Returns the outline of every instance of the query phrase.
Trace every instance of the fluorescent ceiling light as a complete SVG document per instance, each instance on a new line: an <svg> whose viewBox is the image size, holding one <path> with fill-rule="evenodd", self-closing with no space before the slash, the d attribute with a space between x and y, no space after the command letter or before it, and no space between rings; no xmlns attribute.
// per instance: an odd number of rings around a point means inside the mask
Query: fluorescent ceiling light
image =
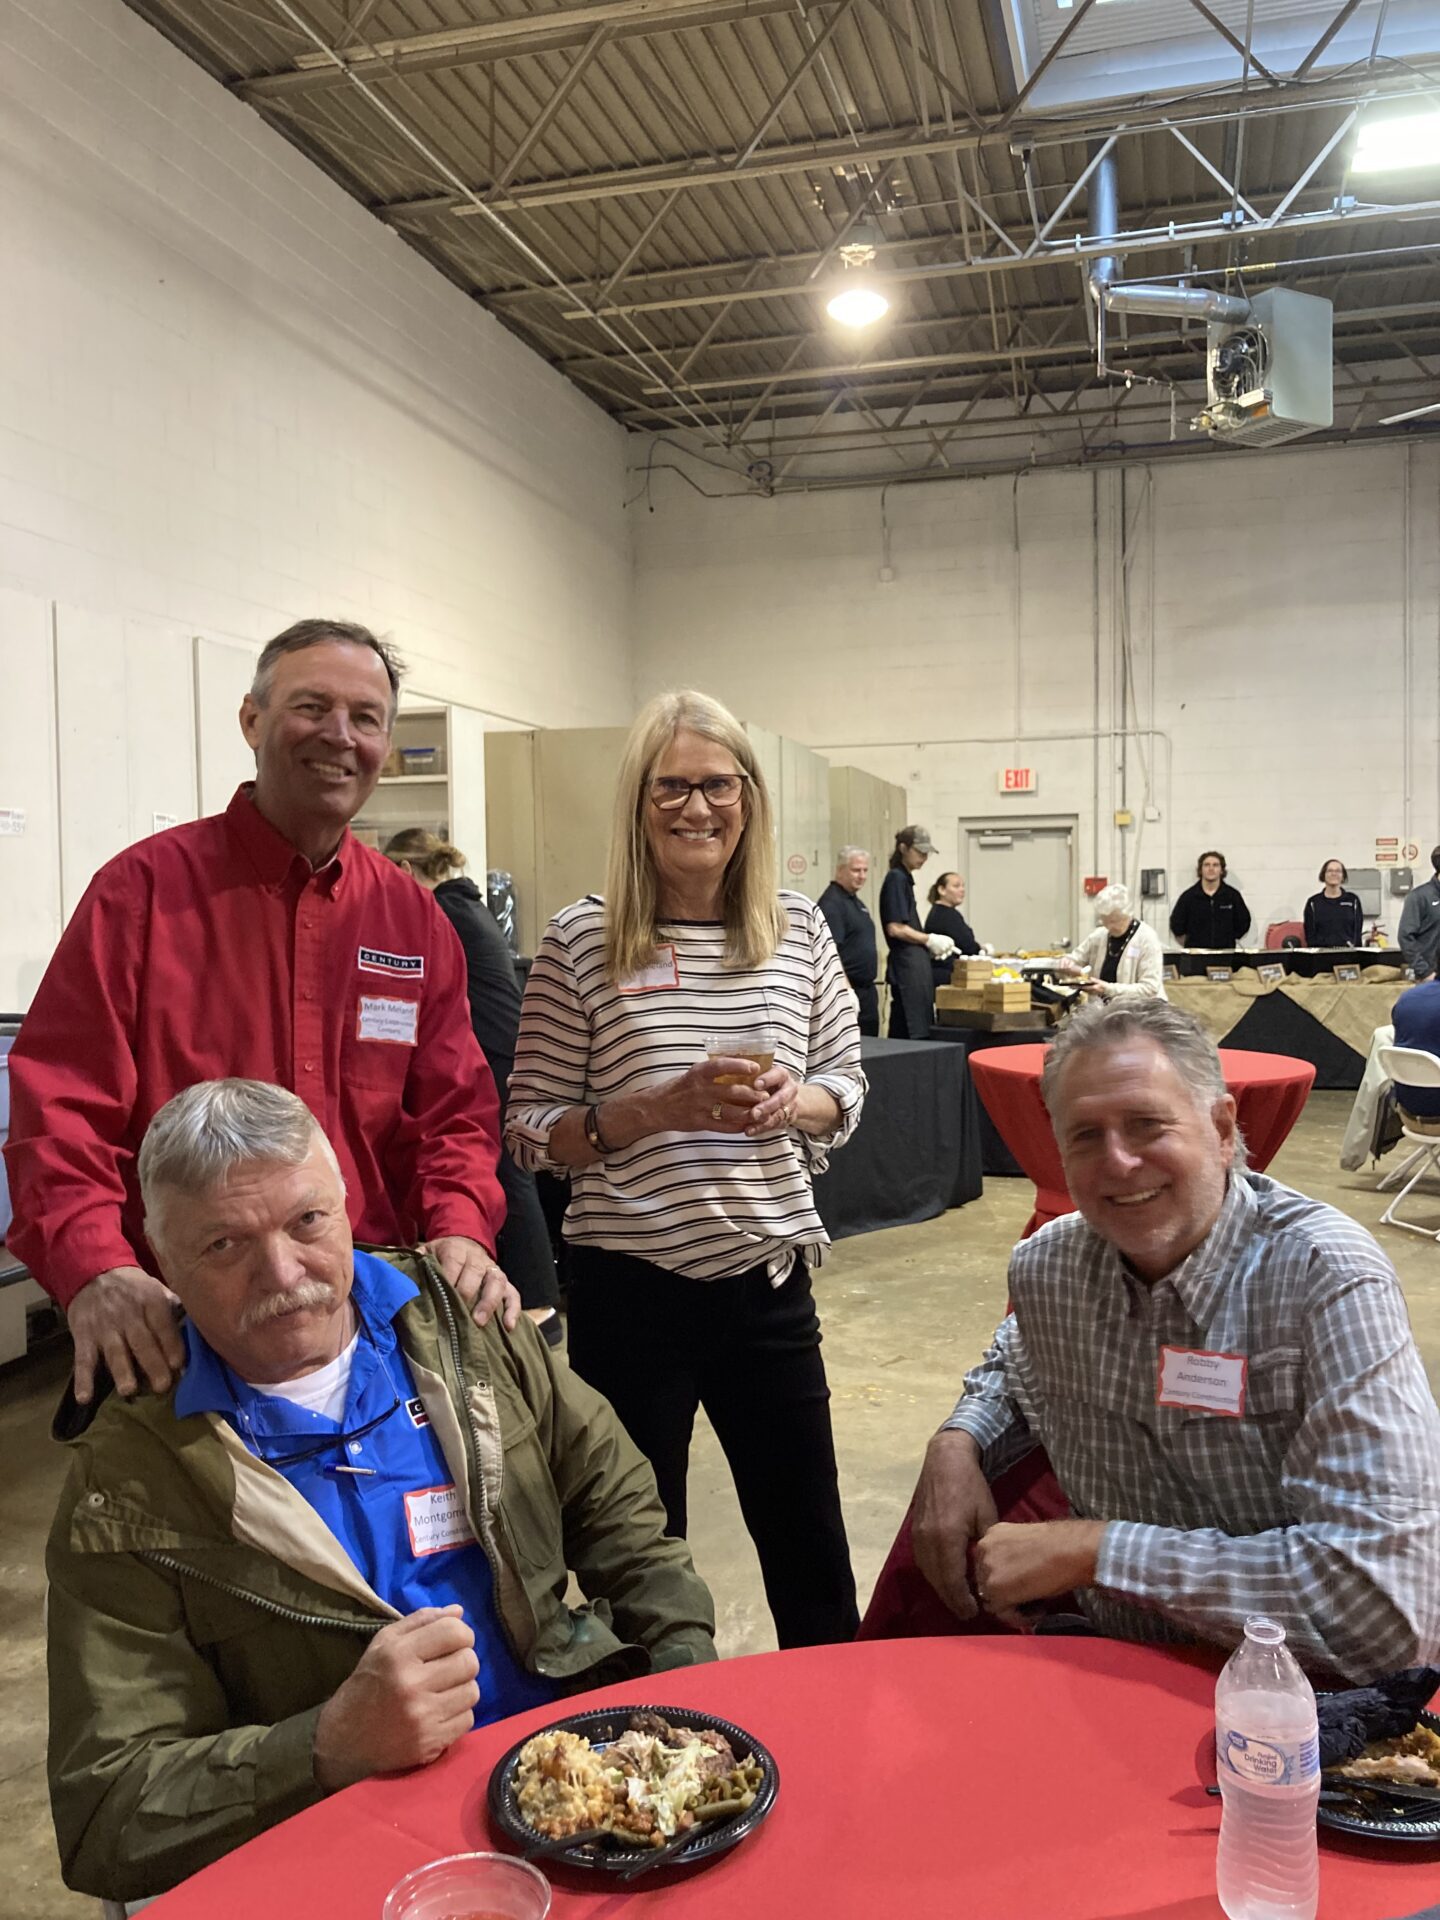
<svg viewBox="0 0 1440 1920"><path fill-rule="evenodd" d="M1398 113L1383 117L1372 117L1362 121L1358 131L1351 169L1354 173L1372 173L1440 165L1440 108L1420 112Z"/></svg>
<svg viewBox="0 0 1440 1920"><path fill-rule="evenodd" d="M826 311L833 320L850 327L863 327L880 319L889 309L889 300L872 285L858 284L844 287L827 302Z"/></svg>

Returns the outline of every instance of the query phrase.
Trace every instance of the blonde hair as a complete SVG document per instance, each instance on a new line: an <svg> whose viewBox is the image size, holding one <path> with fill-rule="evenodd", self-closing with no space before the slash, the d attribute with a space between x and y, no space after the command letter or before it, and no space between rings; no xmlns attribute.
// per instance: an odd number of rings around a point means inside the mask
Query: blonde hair
<svg viewBox="0 0 1440 1920"><path fill-rule="evenodd" d="M628 737L617 778L605 897L605 966L611 982L626 979L651 962L658 937L658 883L646 828L649 783L664 751L682 729L726 748L747 778L740 803L746 824L723 876L722 895L726 964L739 969L759 968L773 956L785 934L788 921L778 900L773 815L768 789L751 741L736 718L720 703L695 689L658 694L639 714Z"/></svg>
<svg viewBox="0 0 1440 1920"><path fill-rule="evenodd" d="M426 879L438 884L460 871L466 863L466 856L457 848L428 829L418 827L401 830L388 841L383 850L384 856L396 863L403 861Z"/></svg>

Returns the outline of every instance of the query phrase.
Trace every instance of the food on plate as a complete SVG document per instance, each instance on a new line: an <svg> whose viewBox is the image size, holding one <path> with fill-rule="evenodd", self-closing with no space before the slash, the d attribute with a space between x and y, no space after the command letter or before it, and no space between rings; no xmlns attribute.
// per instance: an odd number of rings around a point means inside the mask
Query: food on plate
<svg viewBox="0 0 1440 1920"><path fill-rule="evenodd" d="M656 1714L633 1713L624 1733L600 1748L564 1728L538 1734L520 1750L514 1782L518 1809L528 1825L551 1840L602 1830L634 1846L658 1846L701 1821L727 1818L752 1806L762 1773L752 1754L739 1761L726 1738L714 1728L674 1726Z"/></svg>
<svg viewBox="0 0 1440 1920"><path fill-rule="evenodd" d="M1336 1774L1359 1780L1387 1781L1440 1789L1440 1734L1421 1724L1403 1736L1370 1742L1360 1755L1333 1769Z"/></svg>

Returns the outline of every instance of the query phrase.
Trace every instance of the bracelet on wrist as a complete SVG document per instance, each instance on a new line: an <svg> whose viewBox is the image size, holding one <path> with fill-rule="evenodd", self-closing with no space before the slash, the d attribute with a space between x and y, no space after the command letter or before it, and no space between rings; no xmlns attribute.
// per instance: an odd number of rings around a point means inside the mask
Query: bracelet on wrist
<svg viewBox="0 0 1440 1920"><path fill-rule="evenodd" d="M599 1113L600 1103L596 1102L587 1108L584 1115L583 1126L587 1141L597 1155L603 1158L612 1150L602 1133L599 1122Z"/></svg>

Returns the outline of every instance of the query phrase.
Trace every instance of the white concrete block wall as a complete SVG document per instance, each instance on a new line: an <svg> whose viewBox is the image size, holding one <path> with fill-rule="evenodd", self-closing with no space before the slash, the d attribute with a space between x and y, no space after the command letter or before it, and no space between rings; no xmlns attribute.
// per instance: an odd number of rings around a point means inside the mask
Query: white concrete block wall
<svg viewBox="0 0 1440 1920"><path fill-rule="evenodd" d="M0 525L0 583L174 632L258 642L303 613L337 612L394 632L426 692L533 724L614 723L630 714L630 545L623 513L624 436L603 414L117 0L0 0Z"/></svg>
<svg viewBox="0 0 1440 1920"><path fill-rule="evenodd" d="M1079 821L1080 870L1136 882L1141 866L1165 866L1171 890L1149 915L1162 923L1202 847L1219 843L1248 894L1258 929L1298 912L1326 855L1368 866L1377 834L1412 835L1427 850L1440 839L1437 684L1440 667L1440 448L1394 446L1246 454L1090 476L1072 473L891 488L883 499L892 582L880 582L886 551L879 489L706 502L668 473L655 476L654 511L637 521L636 627L638 691L692 680L773 728L909 788L912 816L930 826L945 864L956 863L961 818L1066 814ZM1035 798L1001 798L994 777L1004 764L1033 765L1040 779ZM1122 720L1155 733L1126 743L1111 732ZM1132 694L1123 693L1127 605ZM1136 816L1131 830L1112 824L1122 801ZM1121 566L1122 483L1130 562ZM1088 732L1098 717L1100 740L1045 737Z"/></svg>

